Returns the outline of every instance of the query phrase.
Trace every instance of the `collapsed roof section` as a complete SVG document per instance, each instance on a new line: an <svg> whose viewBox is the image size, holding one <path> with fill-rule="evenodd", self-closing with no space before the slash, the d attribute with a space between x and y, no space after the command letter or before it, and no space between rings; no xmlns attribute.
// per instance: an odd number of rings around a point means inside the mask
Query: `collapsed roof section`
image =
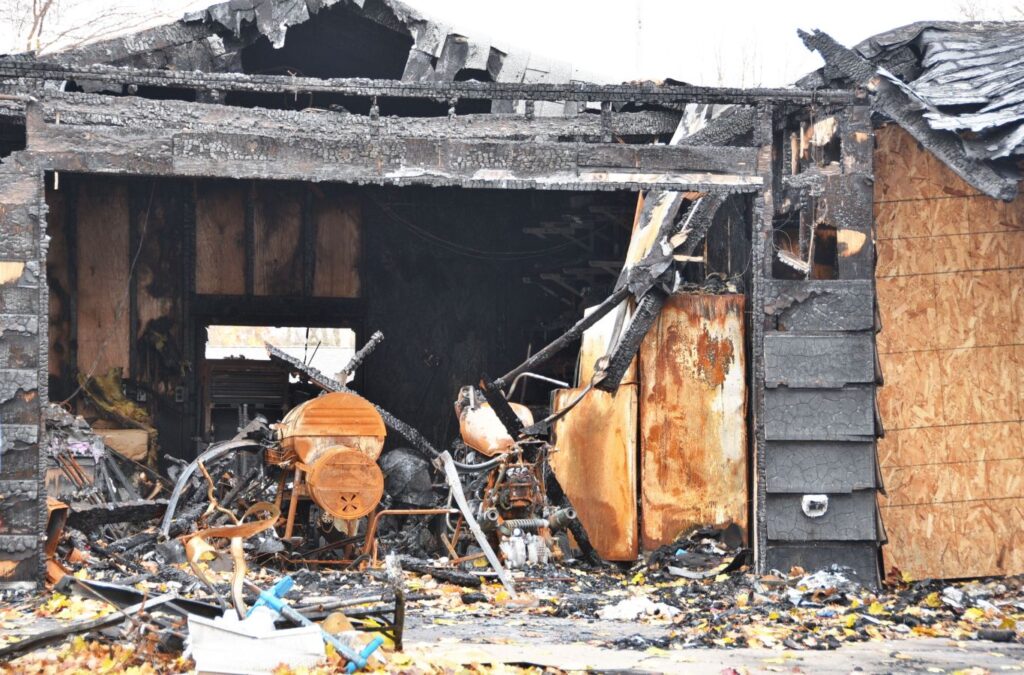
<svg viewBox="0 0 1024 675"><path fill-rule="evenodd" d="M229 0L186 15L182 20L136 33L45 56L45 61L65 65L98 65L286 75L305 77L357 77L432 82L471 80L514 83L602 82L598 75L581 72L568 63L551 60L483 38L471 38L454 30L450 25L429 18L398 0ZM539 105L536 114L561 114L561 105Z"/></svg>
<svg viewBox="0 0 1024 675"><path fill-rule="evenodd" d="M819 51L827 63L824 68L799 81L801 86L863 86L875 93L875 109L907 129L912 135L972 185L987 195L1009 200L1016 196L1020 174L1017 164L1024 152L1024 57L1024 22L918 22L874 36L848 50L823 33L800 33L809 48Z"/></svg>

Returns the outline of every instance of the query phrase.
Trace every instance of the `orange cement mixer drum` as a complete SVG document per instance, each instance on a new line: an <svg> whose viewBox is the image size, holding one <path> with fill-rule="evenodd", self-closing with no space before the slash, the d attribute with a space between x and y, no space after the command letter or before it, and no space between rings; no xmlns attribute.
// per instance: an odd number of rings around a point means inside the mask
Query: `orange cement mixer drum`
<svg viewBox="0 0 1024 675"><path fill-rule="evenodd" d="M307 477L307 487L314 501L334 517L349 520L358 519L370 513L379 503L383 495L384 485L383 475L376 462L357 450L339 446L327 449L315 462Z"/></svg>

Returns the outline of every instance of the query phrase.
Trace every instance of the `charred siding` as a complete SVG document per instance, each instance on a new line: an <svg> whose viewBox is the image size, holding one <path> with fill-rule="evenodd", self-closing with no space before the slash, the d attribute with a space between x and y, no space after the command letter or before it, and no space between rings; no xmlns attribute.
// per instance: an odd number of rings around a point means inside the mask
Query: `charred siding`
<svg viewBox="0 0 1024 675"><path fill-rule="evenodd" d="M839 249L834 279L767 280L763 309L768 325L762 344L764 394L761 412L764 429L762 507L764 524L760 562L764 568L787 571L794 565L814 570L835 563L851 566L863 581L878 583L878 546L884 537L876 507L877 476L875 438L878 429L875 398L876 376L874 262L872 230L872 135L868 108L858 107L845 110L839 125L842 173L826 177L810 175L811 180L789 180L788 184L807 186L801 203L816 205L815 218L835 228L841 239L856 244ZM787 178L802 179L803 173Z"/></svg>
<svg viewBox="0 0 1024 675"><path fill-rule="evenodd" d="M39 380L46 377L46 319L45 248L41 234L46 211L42 196L42 174L31 170L21 171L15 165L2 168L0 175L0 423L3 427L0 444L0 586L35 582L42 568L38 533L43 530L45 509L41 498L42 466L38 449L40 426L40 404L46 390Z"/></svg>

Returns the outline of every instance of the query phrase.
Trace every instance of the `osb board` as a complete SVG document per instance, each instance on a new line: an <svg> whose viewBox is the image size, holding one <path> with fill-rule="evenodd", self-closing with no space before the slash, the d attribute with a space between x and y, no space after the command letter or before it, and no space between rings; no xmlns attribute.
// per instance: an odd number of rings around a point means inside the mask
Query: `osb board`
<svg viewBox="0 0 1024 675"><path fill-rule="evenodd" d="M909 428L1018 421L1021 417L1019 395L1024 382L1024 369L1020 363L1022 347L1005 346L902 352L881 355L886 391L879 391L879 408L887 429L895 430Z"/></svg>
<svg viewBox="0 0 1024 675"><path fill-rule="evenodd" d="M129 191L124 183L105 178L89 178L82 181L78 190L76 219L77 223L78 270L77 288L78 314L77 332L78 370L81 374L104 374L112 367L122 367L125 377L129 376L129 310L128 303L129 265Z"/></svg>
<svg viewBox="0 0 1024 675"><path fill-rule="evenodd" d="M1024 537L1020 537L1020 524L1024 518L1024 497L1007 499L991 499L885 508L883 517L890 544L884 547L886 569L895 566L917 578L934 577L968 577L1017 574L1024 569Z"/></svg>
<svg viewBox="0 0 1024 675"><path fill-rule="evenodd" d="M202 294L239 295L245 294L245 203L247 184L235 181L197 181L195 185L196 231L196 292Z"/></svg>
<svg viewBox="0 0 1024 675"><path fill-rule="evenodd" d="M1024 552L1013 543L1022 514L1024 453L1024 328L1024 197L1008 204L980 196L897 127L886 127L877 133L875 209L878 241L877 293L883 329L877 340L885 385L879 389L879 407L887 433L879 442L879 459L887 494L879 499L889 542L884 550L886 566L896 566L914 576L953 577L1024 572Z"/></svg>
<svg viewBox="0 0 1024 675"><path fill-rule="evenodd" d="M302 294L304 273L302 255L302 216L304 193L302 185L289 183L260 183L257 188L253 216L254 238L254 294L259 295L298 296Z"/></svg>
<svg viewBox="0 0 1024 675"><path fill-rule="evenodd" d="M360 293L360 277L359 270L361 247L361 210L359 201L352 195L339 194L325 187L313 186L313 217L316 229L316 254L313 295L323 297L358 297Z"/></svg>
<svg viewBox="0 0 1024 675"><path fill-rule="evenodd" d="M606 315L582 334L580 350L579 371L577 385L585 387L590 383L595 372L595 366L598 360L607 355L610 343L615 327L617 312L613 311ZM635 384L637 380L636 360L635 357L628 367L623 377L622 384ZM585 316L590 314L594 308L588 308L583 311ZM623 320L623 329L629 320Z"/></svg>
<svg viewBox="0 0 1024 675"><path fill-rule="evenodd" d="M735 523L746 529L748 500L746 442L746 391L744 344L744 297L740 295L672 295L640 347L640 418L642 542L646 551L674 541L677 536L693 526Z"/></svg>
<svg viewBox="0 0 1024 675"><path fill-rule="evenodd" d="M1015 344L1024 336L1024 290L1021 283L1024 271L1012 269L995 269L984 271L913 275L876 279L876 285L883 328L878 337L878 350L882 354L927 349L944 349Z"/></svg>
<svg viewBox="0 0 1024 675"><path fill-rule="evenodd" d="M48 334L49 346L48 371L50 376L59 377L73 364L68 363L71 338L71 285L69 276L68 253L66 191L54 190L48 187L45 195L48 208L47 219L47 234L50 238L47 254L47 281L50 291L48 298L49 330Z"/></svg>
<svg viewBox="0 0 1024 675"><path fill-rule="evenodd" d="M574 408L554 424L555 451L550 456L550 462L556 477L577 513L582 524L598 554L608 561L634 561L638 554L637 522L637 384L621 385L615 396L594 389ZM579 395L582 389L565 389L554 392L553 403L555 410L560 409Z"/></svg>

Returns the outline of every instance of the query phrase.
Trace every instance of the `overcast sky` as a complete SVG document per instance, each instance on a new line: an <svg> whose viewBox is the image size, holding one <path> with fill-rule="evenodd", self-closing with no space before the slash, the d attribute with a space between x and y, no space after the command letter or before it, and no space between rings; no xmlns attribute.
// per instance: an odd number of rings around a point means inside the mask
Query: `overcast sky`
<svg viewBox="0 0 1024 675"><path fill-rule="evenodd" d="M807 52L796 35L796 28L821 28L849 46L873 34L914 21L927 19L1024 18L1024 0L861 0L844 4L828 0L706 0L700 3L684 0L405 0L408 4L470 36L483 36L573 64L608 81L673 78L704 85L769 86L787 84L821 64L817 57ZM125 10L147 17L143 22L158 23L178 17L187 9L204 7L211 3L201 0L61 0L66 7L50 31L84 21L88 16L118 10L114 26L136 27L139 22L122 17ZM8 22L0 22L0 52L21 50ZM4 14L17 4L31 5L30 0L0 0Z"/></svg>

